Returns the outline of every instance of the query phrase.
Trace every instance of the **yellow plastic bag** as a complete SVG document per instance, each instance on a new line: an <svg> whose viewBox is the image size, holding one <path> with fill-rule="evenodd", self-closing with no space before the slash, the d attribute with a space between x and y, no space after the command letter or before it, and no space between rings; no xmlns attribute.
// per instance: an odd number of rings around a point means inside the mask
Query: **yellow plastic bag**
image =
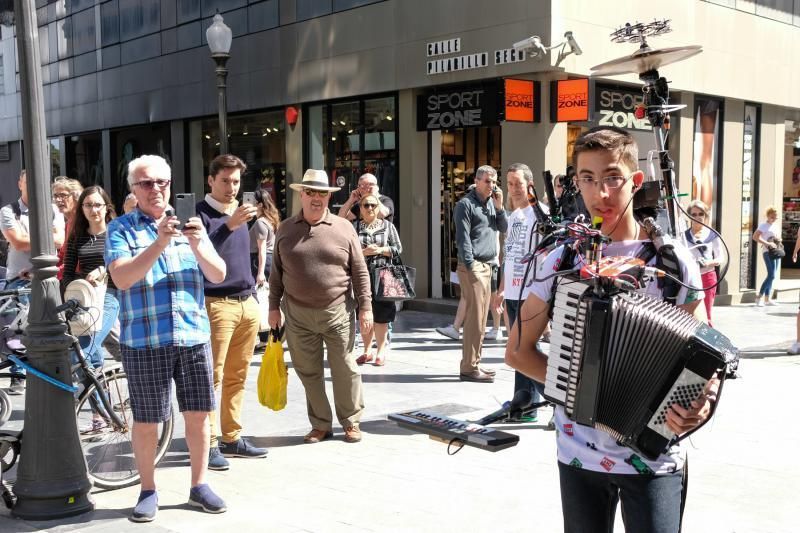
<svg viewBox="0 0 800 533"><path fill-rule="evenodd" d="M284 359L281 337L282 327L280 331L271 330L259 373L257 390L259 401L262 405L272 410L277 411L284 409L287 402L288 371Z"/></svg>

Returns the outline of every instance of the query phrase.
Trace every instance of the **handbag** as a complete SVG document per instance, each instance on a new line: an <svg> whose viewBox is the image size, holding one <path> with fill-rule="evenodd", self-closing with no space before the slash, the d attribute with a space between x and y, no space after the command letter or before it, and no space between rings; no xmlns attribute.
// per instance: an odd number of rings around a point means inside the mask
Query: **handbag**
<svg viewBox="0 0 800 533"><path fill-rule="evenodd" d="M77 279L69 283L64 292L64 301L73 298L77 300L81 306L88 308L88 311L75 313L68 321L71 333L76 336L92 335L101 329L103 318L104 301L107 288L107 274L104 274L96 286L83 279Z"/></svg>
<svg viewBox="0 0 800 533"><path fill-rule="evenodd" d="M776 246L773 248L768 249L768 254L771 259L779 259L784 258L786 254L783 243L783 241L772 238L771 237L770 242L773 242Z"/></svg>
<svg viewBox="0 0 800 533"><path fill-rule="evenodd" d="M265 284L258 287L256 293L256 299L259 305L260 322L259 325L259 332L269 331L270 329L268 321L269 309L269 286Z"/></svg>
<svg viewBox="0 0 800 533"><path fill-rule="evenodd" d="M373 272L372 286L374 300L381 302L391 302L409 300L415 298L415 290L416 268L404 265L399 256L393 256L391 262L384 266L376 267Z"/></svg>
<svg viewBox="0 0 800 533"><path fill-rule="evenodd" d="M270 330L269 339L262 360L257 383L258 401L264 406L275 411L279 411L285 408L287 402L288 370L285 363L282 344L283 328Z"/></svg>

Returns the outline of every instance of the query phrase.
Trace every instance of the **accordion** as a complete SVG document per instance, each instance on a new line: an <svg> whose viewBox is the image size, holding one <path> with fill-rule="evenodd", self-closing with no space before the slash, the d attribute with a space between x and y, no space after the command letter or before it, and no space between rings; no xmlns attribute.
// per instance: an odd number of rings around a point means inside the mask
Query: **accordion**
<svg viewBox="0 0 800 533"><path fill-rule="evenodd" d="M676 436L666 425L666 413L674 402L686 408L702 394L707 383L717 372L735 369L739 353L726 337L675 306L643 294L621 291L609 294L594 290L595 281L564 277L557 284L552 304L552 328L544 395L548 400L563 406L569 418L580 424L600 429L618 440L618 444L635 449L652 460L667 450Z"/></svg>

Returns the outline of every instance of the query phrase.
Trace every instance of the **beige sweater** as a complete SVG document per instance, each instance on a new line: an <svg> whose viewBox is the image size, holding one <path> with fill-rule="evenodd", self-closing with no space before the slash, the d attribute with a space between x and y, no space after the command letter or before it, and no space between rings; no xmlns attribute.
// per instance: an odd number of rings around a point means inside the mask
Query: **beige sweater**
<svg viewBox="0 0 800 533"><path fill-rule="evenodd" d="M297 305L317 309L325 309L344 302L351 290L355 292L360 310L371 311L370 279L360 244L351 222L328 212L319 223L310 226L301 213L282 222L276 234L271 271L269 279L269 310L278 309L281 299L284 295Z"/></svg>

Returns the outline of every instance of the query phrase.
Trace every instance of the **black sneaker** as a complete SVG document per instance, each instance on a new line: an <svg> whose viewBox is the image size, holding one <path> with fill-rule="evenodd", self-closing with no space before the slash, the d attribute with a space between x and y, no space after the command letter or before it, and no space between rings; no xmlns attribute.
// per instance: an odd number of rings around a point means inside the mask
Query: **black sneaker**
<svg viewBox="0 0 800 533"><path fill-rule="evenodd" d="M15 377L11 377L10 381L10 385L8 390L8 394L13 395L22 395L25 390L25 383L24 379Z"/></svg>
<svg viewBox="0 0 800 533"><path fill-rule="evenodd" d="M236 441L231 443L227 443L220 441L219 446L220 451L224 457L233 457L256 458L267 456L268 452L267 448L256 447L252 445L244 438L241 438Z"/></svg>
<svg viewBox="0 0 800 533"><path fill-rule="evenodd" d="M202 484L191 488L188 504L193 507L197 507L208 513L216 514L225 512L227 509L225 502L217 495L212 491L208 484Z"/></svg>
<svg viewBox="0 0 800 533"><path fill-rule="evenodd" d="M224 471L229 469L229 464L228 460L224 457L220 450L218 446L213 446L209 448L208 468L209 470Z"/></svg>

